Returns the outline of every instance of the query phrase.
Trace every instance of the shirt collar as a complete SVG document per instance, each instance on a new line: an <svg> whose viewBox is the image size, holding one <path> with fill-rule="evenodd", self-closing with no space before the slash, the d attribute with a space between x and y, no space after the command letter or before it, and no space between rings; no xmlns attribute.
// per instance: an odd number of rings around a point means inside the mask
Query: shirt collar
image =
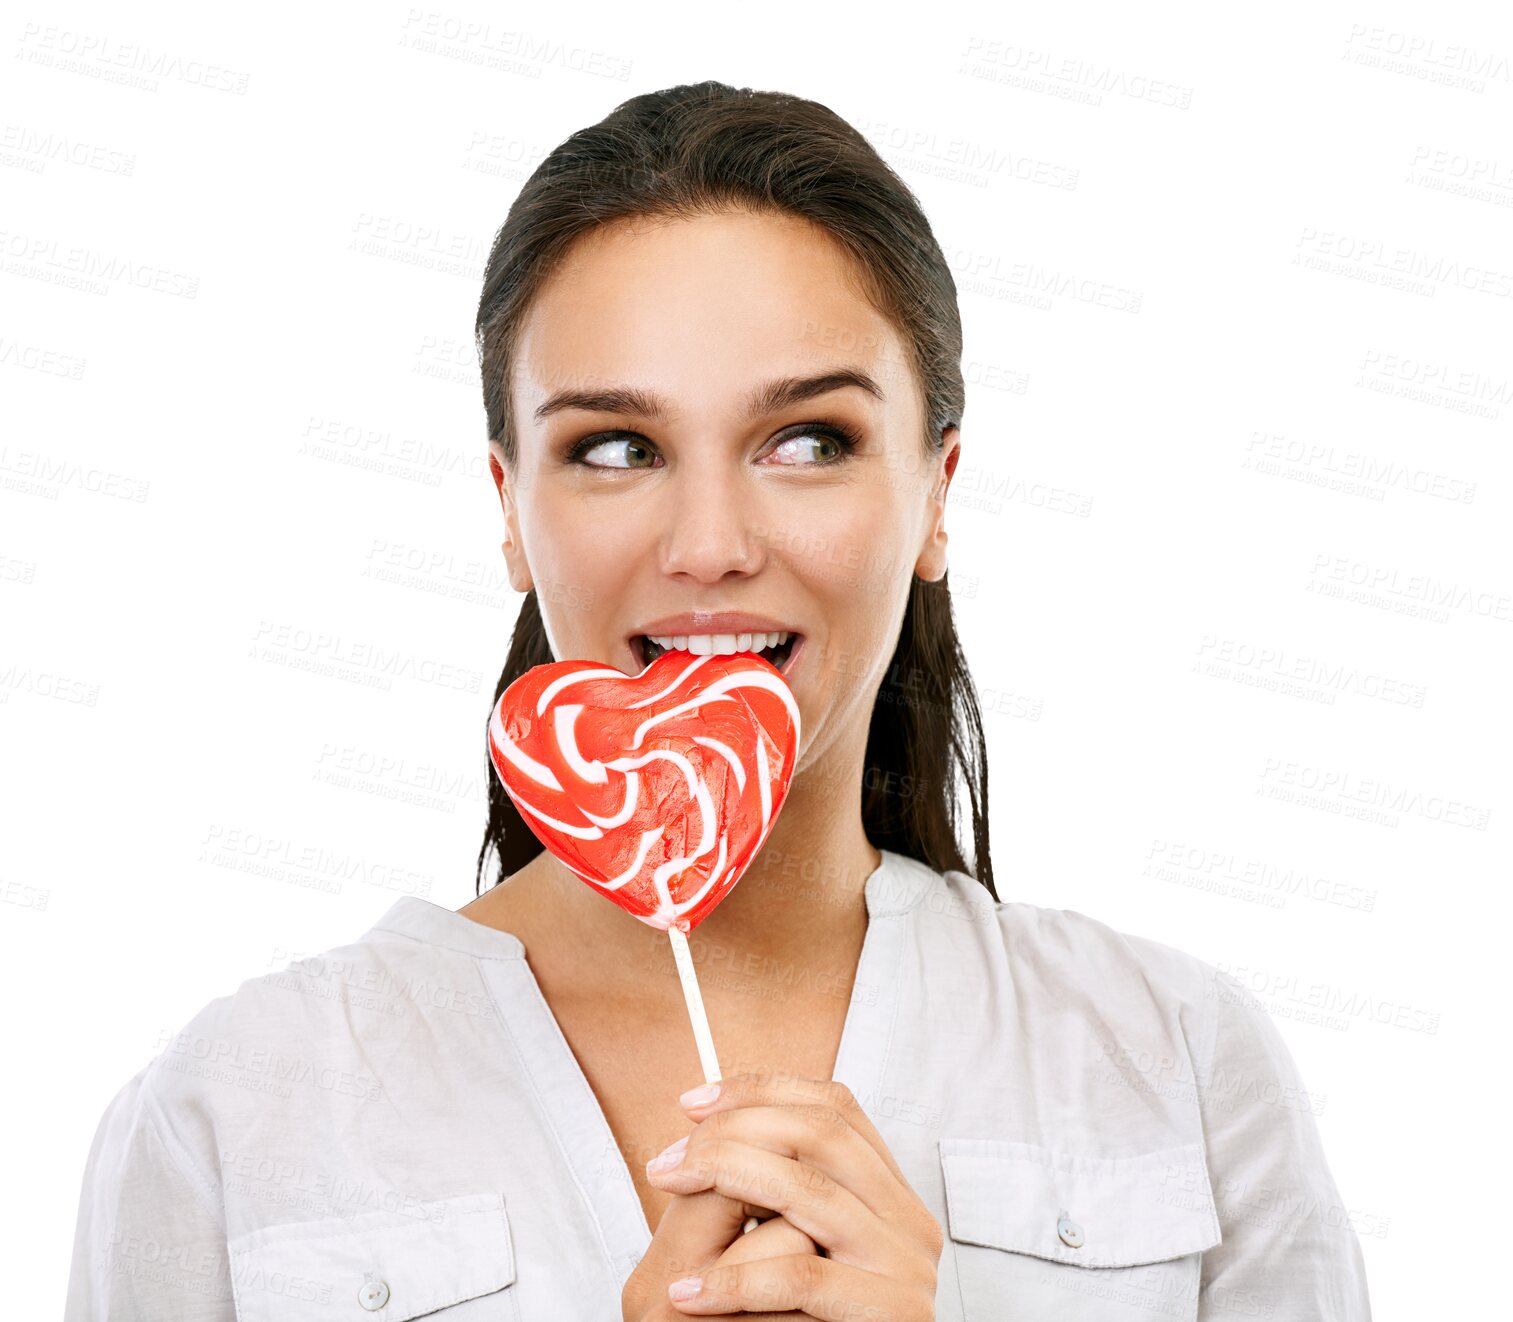
<svg viewBox="0 0 1513 1322"><path fill-rule="evenodd" d="M523 943L512 933L489 927L431 901L415 896L404 896L397 900L365 936L381 931L400 935L481 958L504 959L521 959L525 953Z"/></svg>

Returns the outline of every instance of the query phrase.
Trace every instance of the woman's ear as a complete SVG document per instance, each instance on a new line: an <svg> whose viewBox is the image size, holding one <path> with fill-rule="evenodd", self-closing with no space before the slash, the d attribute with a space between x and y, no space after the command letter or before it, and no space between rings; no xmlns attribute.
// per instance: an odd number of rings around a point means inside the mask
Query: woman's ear
<svg viewBox="0 0 1513 1322"><path fill-rule="evenodd" d="M500 546L506 561L509 580L512 590L523 593L530 591L534 585L521 545L518 522L518 508L514 498L512 481L506 474L502 455L495 442L490 441L489 465L499 497L505 522L505 537Z"/></svg>
<svg viewBox="0 0 1513 1322"><path fill-rule="evenodd" d="M946 555L948 536L945 526L945 509L947 492L960 456L959 427L953 424L942 432L942 447L935 475L935 484L931 494L926 537L914 572L922 581L933 582L943 577L947 568Z"/></svg>

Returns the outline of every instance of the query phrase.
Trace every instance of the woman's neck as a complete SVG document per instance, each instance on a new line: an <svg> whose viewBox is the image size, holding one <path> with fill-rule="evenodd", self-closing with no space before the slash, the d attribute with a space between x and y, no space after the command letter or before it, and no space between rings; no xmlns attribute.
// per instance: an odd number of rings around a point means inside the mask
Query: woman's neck
<svg viewBox="0 0 1513 1322"><path fill-rule="evenodd" d="M858 812L840 823L834 806L841 796L802 792L796 777L772 832L740 881L695 930L690 940L706 1001L721 1001L721 990L798 978L840 977L849 985L867 929L864 883L881 863L880 852L868 841ZM674 969L667 935L631 917L544 851L523 868L460 911L475 921L511 932L522 941L533 966L576 967L575 985L589 996L657 985L669 1000L682 998L676 979L644 977Z"/></svg>

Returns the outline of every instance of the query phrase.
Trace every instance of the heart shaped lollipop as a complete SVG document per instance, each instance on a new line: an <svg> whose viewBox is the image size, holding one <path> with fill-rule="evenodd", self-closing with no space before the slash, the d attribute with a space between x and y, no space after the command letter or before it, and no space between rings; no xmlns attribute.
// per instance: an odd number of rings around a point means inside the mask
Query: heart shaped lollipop
<svg viewBox="0 0 1513 1322"><path fill-rule="evenodd" d="M570 870L636 918L662 931L690 932L722 901L755 857L783 804L797 758L801 720L794 694L775 666L751 652L717 657L674 651L661 654L633 678L603 663L572 659L533 667L504 689L487 727L491 761L503 787L538 839Z"/></svg>

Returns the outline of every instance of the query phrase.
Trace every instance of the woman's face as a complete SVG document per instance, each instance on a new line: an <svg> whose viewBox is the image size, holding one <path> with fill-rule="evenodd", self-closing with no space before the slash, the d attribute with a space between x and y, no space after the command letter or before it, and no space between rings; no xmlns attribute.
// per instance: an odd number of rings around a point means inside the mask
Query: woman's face
<svg viewBox="0 0 1513 1322"><path fill-rule="evenodd" d="M586 235L540 292L522 328L510 381L519 455L511 472L498 442L490 444L506 520L505 553L514 590L536 590L554 656L605 662L633 676L645 667L643 635L747 633L703 622L699 612L735 612L799 635L782 668L802 712L800 769L832 749L853 745L859 766L873 703L898 637L912 574L936 581L946 570L945 492L959 452L953 427L941 455L926 457L922 443L923 403L900 337L850 282L846 257L825 232L795 217L731 213L685 220L621 222ZM687 612L696 618L676 628L662 622Z"/></svg>

